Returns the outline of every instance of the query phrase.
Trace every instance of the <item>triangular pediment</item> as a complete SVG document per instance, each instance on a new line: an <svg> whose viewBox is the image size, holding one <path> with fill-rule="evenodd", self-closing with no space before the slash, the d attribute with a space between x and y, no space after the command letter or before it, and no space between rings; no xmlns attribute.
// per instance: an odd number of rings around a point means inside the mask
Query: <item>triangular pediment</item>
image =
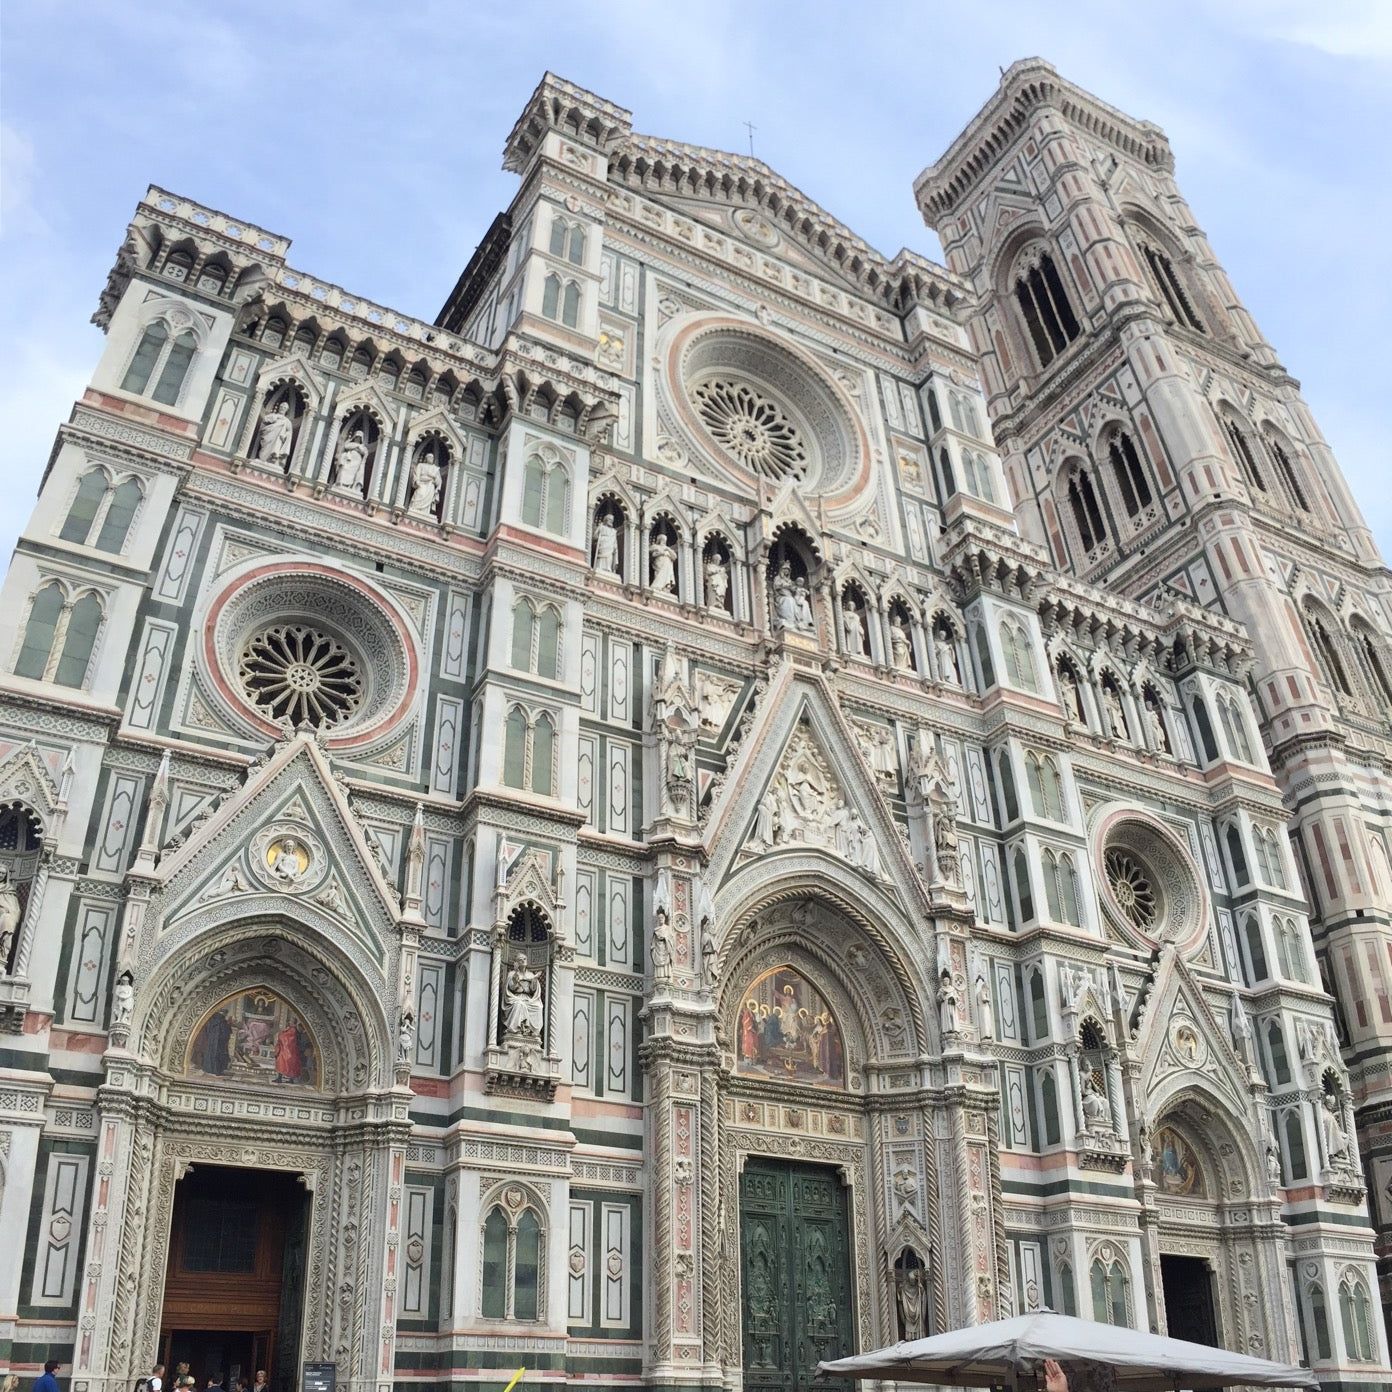
<svg viewBox="0 0 1392 1392"><path fill-rule="evenodd" d="M796 673L789 662L780 669L757 706L754 723L709 816L706 838L714 886L755 860L783 855L824 857L842 877L852 876L898 902L903 910L927 895L911 856L905 832L892 815L876 775L861 751L862 739L822 678Z"/></svg>
<svg viewBox="0 0 1392 1392"><path fill-rule="evenodd" d="M281 915L337 924L378 969L385 965L401 910L395 887L385 877L381 854L356 818L325 754L311 734L301 732L285 742L204 820L195 825L184 844L162 856L153 874L159 936L182 934L184 924L210 909L224 910L232 900L240 911Z"/></svg>
<svg viewBox="0 0 1392 1392"><path fill-rule="evenodd" d="M1249 1067L1234 1048L1229 1024L1218 1022L1196 978L1172 946L1164 946L1150 992L1141 1005L1138 1044L1141 1057L1140 1092L1152 1117L1161 1115L1170 1099L1198 1085L1227 1102L1234 1114L1246 1114L1248 1102L1247 1082Z"/></svg>

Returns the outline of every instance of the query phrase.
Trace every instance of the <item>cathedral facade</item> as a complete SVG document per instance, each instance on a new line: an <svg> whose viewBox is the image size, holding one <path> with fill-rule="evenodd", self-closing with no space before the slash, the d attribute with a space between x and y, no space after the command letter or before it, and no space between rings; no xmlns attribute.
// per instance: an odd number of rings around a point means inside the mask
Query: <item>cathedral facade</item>
<svg viewBox="0 0 1392 1392"><path fill-rule="evenodd" d="M601 1386L802 1390L820 1359L1043 1306L1312 1366L1326 1387L1386 1387L1392 1167L1392 583L1297 386L1242 306L1178 191L1166 138L1028 60L914 188L948 262L880 254L759 161L634 133L628 111L546 74L505 142L518 186L431 323L407 317L293 267L286 238L154 187L138 205L99 301L104 354L57 439L0 604L1 1230L17 1259L0 1274L0 1370L70 1362L75 1392L126 1390L154 1362L296 1387L312 1363L354 1392L529 1377Z"/></svg>

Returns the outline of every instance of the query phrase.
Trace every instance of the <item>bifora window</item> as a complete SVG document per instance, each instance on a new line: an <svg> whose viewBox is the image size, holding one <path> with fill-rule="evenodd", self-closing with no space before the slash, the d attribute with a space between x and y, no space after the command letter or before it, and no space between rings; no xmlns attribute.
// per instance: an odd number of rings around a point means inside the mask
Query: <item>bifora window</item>
<svg viewBox="0 0 1392 1392"><path fill-rule="evenodd" d="M808 448L798 428L778 403L750 384L719 376L699 383L692 392L698 412L714 439L748 470L775 481L804 479L809 467Z"/></svg>
<svg viewBox="0 0 1392 1392"><path fill-rule="evenodd" d="M285 623L264 628L247 641L239 663L239 676L247 696L271 718L298 726L331 727L350 717L361 705L365 684L356 658L336 639L305 624Z"/></svg>
<svg viewBox="0 0 1392 1392"><path fill-rule="evenodd" d="M1041 367L1045 367L1074 340L1080 335L1081 330L1051 255L1045 252L1037 255L1016 278L1015 293Z"/></svg>

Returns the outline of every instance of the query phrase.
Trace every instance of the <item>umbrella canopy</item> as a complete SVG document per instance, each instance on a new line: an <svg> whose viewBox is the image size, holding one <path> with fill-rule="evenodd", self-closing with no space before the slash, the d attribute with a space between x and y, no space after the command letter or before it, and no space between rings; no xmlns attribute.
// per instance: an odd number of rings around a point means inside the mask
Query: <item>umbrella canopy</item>
<svg viewBox="0 0 1392 1392"><path fill-rule="evenodd" d="M1044 1310L820 1364L817 1375L838 1378L881 1378L910 1383L983 1387L1010 1385L1017 1373L1034 1376L1048 1357L1066 1363L1095 1362L1112 1368L1119 1392L1162 1392L1172 1388L1213 1389L1240 1385L1278 1387L1318 1387L1310 1370L1271 1362L1222 1349L1059 1314Z"/></svg>

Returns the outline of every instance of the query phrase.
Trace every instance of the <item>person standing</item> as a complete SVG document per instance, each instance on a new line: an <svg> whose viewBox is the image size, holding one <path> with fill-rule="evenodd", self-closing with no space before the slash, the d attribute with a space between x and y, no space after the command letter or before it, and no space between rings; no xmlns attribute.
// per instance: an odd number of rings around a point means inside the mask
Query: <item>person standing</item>
<svg viewBox="0 0 1392 1392"><path fill-rule="evenodd" d="M60 1392L60 1386L55 1375L57 1370L61 1365L58 1360L48 1360L44 1365L44 1372L34 1380L32 1392Z"/></svg>
<svg viewBox="0 0 1392 1392"><path fill-rule="evenodd" d="M257 1370L255 1376L254 1384L252 1388L252 1392L270 1392L267 1374L265 1370Z"/></svg>

